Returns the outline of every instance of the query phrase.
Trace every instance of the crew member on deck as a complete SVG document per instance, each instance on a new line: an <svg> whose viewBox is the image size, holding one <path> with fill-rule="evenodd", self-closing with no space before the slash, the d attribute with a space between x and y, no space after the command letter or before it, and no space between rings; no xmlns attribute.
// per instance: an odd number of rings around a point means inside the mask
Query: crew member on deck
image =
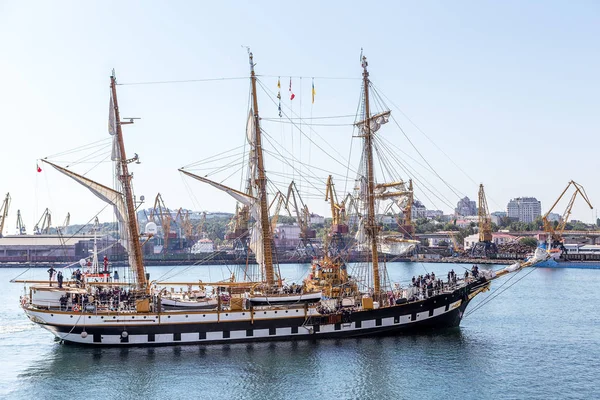
<svg viewBox="0 0 600 400"><path fill-rule="evenodd" d="M52 266L46 271L49 273L49 286L52 286L52 280L53 276L56 271Z"/></svg>
<svg viewBox="0 0 600 400"><path fill-rule="evenodd" d="M107 256L105 255L103 259L103 261L104 271L108 271L108 267L109 261Z"/></svg>
<svg viewBox="0 0 600 400"><path fill-rule="evenodd" d="M61 271L59 271L57 275L58 288L62 288L63 286L63 275Z"/></svg>

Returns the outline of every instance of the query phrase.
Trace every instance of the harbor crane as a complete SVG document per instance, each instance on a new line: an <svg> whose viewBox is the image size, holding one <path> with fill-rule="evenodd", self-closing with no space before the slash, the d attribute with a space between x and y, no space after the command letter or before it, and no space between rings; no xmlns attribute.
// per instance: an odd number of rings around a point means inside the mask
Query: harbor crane
<svg viewBox="0 0 600 400"><path fill-rule="evenodd" d="M293 206L298 224L300 228L300 238L303 249L297 249L305 252L310 249L310 253L314 254L314 250L311 239L316 239L316 230L310 228L310 213L308 208L302 199L294 181L292 181L289 186L286 201L286 207L289 211L289 207L290 199L293 203Z"/></svg>
<svg viewBox="0 0 600 400"><path fill-rule="evenodd" d="M50 210L47 207L44 212L38 221L34 226L34 235L50 234L50 228L52 223Z"/></svg>
<svg viewBox="0 0 600 400"><path fill-rule="evenodd" d="M286 203L286 199L282 192L277 191L269 207L270 210L275 205L275 209L273 212L270 223L271 223L271 229L274 233L278 222L278 220L282 205ZM286 206L286 209L289 215L289 210Z"/></svg>
<svg viewBox="0 0 600 400"><path fill-rule="evenodd" d="M64 221L62 226L58 227L57 228L57 234L61 235L65 233L66 230L70 224L70 213L67 213L67 215Z"/></svg>
<svg viewBox="0 0 600 400"><path fill-rule="evenodd" d="M571 214L573 206L578 194L582 197L590 208L590 209L594 209L583 187L579 184L572 180L571 180L549 210L544 214L542 218L544 230L547 234L548 251L552 248L560 248L564 250L563 242L564 240L562 236L569 218ZM575 190L573 193L561 218L556 227L553 224L548 218L551 213L572 185Z"/></svg>
<svg viewBox="0 0 600 400"><path fill-rule="evenodd" d="M353 200L350 194L345 198L343 202L338 202L337 194L335 188L332 175L329 175L326 185L325 201L329 201L332 218L331 233L331 246L328 246L329 250L338 253L344 248L344 236L342 235L349 233L349 228L347 222L346 203Z"/></svg>
<svg viewBox="0 0 600 400"><path fill-rule="evenodd" d="M150 220L160 223L163 231L163 253L167 253L168 249L169 236L172 219L170 210L166 207L163 199L160 193L158 193L155 199L154 205L151 211L150 216Z"/></svg>
<svg viewBox="0 0 600 400"><path fill-rule="evenodd" d="M1 206L0 207L0 238L3 237L4 227L8 213L9 208L10 204L11 198L9 193L7 193L5 198Z"/></svg>
<svg viewBox="0 0 600 400"><path fill-rule="evenodd" d="M190 220L189 210L184 210L180 207L176 214L174 220L177 224L182 232L180 235L179 241L179 245L180 249L184 249L184 241L181 236L184 236L187 246L185 247L191 247L196 239L193 233L193 226Z"/></svg>
<svg viewBox="0 0 600 400"><path fill-rule="evenodd" d="M481 258L486 258L491 256L497 254L497 246L493 241L491 219L484 190L483 184L480 184L478 195L478 213L479 235L479 241L475 244L471 250L471 256Z"/></svg>
<svg viewBox="0 0 600 400"><path fill-rule="evenodd" d="M23 222L20 210L17 210L17 219L16 226L17 234L20 235L26 235L26 228Z"/></svg>

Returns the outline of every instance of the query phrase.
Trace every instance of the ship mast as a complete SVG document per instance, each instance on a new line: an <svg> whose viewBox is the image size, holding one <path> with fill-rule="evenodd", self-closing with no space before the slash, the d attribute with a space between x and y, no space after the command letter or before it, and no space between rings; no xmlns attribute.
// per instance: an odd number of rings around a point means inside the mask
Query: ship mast
<svg viewBox="0 0 600 400"><path fill-rule="evenodd" d="M249 60L251 71L251 82L252 90L253 112L255 131L255 148L257 160L257 165L258 175L256 184L258 185L258 200L260 203L260 220L262 232L265 276L267 284L271 287L275 284L272 251L272 234L269 219L266 188L266 177L264 167L263 155L261 141L261 134L257 95L256 84L256 77L254 69L253 54L249 51Z"/></svg>
<svg viewBox="0 0 600 400"><path fill-rule="evenodd" d="M121 122L118 105L116 87L116 78L114 74L111 77L111 88L113 100L113 105L115 116L118 151L119 174L118 178L121 183L127 211L127 227L130 244L129 249L134 253L129 256L133 258L133 262L131 266L135 271L137 280L140 288L148 290L145 269L143 264L142 251L139 236L131 183L132 176L128 171L128 164L137 160L137 156L129 161L126 156L121 124L122 125L130 122Z"/></svg>
<svg viewBox="0 0 600 400"><path fill-rule="evenodd" d="M377 300L380 296L380 278L378 262L378 237L379 227L376 222L374 199L374 188L375 184L374 180L373 159L373 133L371 129L371 122L369 98L369 74L367 68L368 64L365 55L362 58L363 76L364 96L364 110L365 114L364 121L364 143L366 154L367 180L367 202L368 206L365 230L371 242L372 263L374 286L374 298Z"/></svg>

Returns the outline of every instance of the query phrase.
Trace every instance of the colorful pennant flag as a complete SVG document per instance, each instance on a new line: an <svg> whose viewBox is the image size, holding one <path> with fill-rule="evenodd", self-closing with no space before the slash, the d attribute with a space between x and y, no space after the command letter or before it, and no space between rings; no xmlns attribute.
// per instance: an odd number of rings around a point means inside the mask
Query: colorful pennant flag
<svg viewBox="0 0 600 400"><path fill-rule="evenodd" d="M36 163L36 168L38 173L42 172L42 170L38 163Z"/></svg>
<svg viewBox="0 0 600 400"><path fill-rule="evenodd" d="M277 87L278 89L277 97L278 99L278 111L279 117L282 117L281 104L281 90L280 77L278 77Z"/></svg>
<svg viewBox="0 0 600 400"><path fill-rule="evenodd" d="M294 100L295 96L295 95L292 90L292 78L290 77L289 89L290 95L290 100Z"/></svg>
<svg viewBox="0 0 600 400"><path fill-rule="evenodd" d="M314 85L314 78L312 78L312 104L314 104L314 103L316 92Z"/></svg>

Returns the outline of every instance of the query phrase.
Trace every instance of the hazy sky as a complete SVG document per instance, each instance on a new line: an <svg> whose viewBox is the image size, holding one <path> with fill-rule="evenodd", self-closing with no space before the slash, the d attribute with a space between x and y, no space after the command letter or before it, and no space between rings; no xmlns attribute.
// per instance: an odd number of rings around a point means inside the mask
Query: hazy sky
<svg viewBox="0 0 600 400"><path fill-rule="evenodd" d="M36 173L36 160L106 138L110 71L115 68L120 83L248 76L247 45L253 50L262 84L274 93L280 75L285 108L291 105L297 116L355 115L360 92L360 50L365 49L373 82L406 116L392 108L398 124L436 171L460 193L476 199L479 182L485 184L491 211L505 209L510 197L536 196L545 212L571 178L583 184L594 205L600 205L598 162L600 111L600 4L593 1L557 2L553 1L299 2L210 2L0 1L0 60L2 139L0 146L0 193L10 192L13 199L6 231L13 234L16 210L20 208L29 231L47 206L56 225L70 212L74 223L84 223L103 207L97 199L64 176L43 166L43 173ZM177 168L244 144L249 82L244 80L118 87L122 116L142 118L133 126L124 127L128 153L138 153L143 164L133 166L136 193L145 195L148 202L160 191L169 207L233 212L234 202L207 186L180 176ZM329 170L343 176L352 141L352 126L314 126L314 133L304 126L305 136L290 125L264 121L265 131L298 159L324 170L311 171L324 181ZM377 133L423 163L397 126L390 124ZM270 177L277 182L300 174L301 164L287 165L267 156L267 169L281 174ZM304 182L309 207L323 215L328 207L315 188ZM425 180L454 205L458 196L430 173ZM261 117L276 118L277 108L262 89L259 93ZM417 184L417 196L429 207L451 212L446 200L428 199ZM89 176L109 184L108 162L90 171ZM597 215L578 201L573 217L589 221ZM82 157L84 153L55 158L64 165ZM315 77L317 96L313 106L310 101L311 77ZM288 100L289 75L293 77L294 102ZM95 163L75 165L74 170L86 173ZM225 182L239 187L239 173ZM406 115L432 140L434 145L407 120ZM399 152L406 164L421 168ZM355 154L360 143L355 138L351 148ZM340 196L346 183L338 182ZM316 145L308 146L308 137L312 137Z"/></svg>

